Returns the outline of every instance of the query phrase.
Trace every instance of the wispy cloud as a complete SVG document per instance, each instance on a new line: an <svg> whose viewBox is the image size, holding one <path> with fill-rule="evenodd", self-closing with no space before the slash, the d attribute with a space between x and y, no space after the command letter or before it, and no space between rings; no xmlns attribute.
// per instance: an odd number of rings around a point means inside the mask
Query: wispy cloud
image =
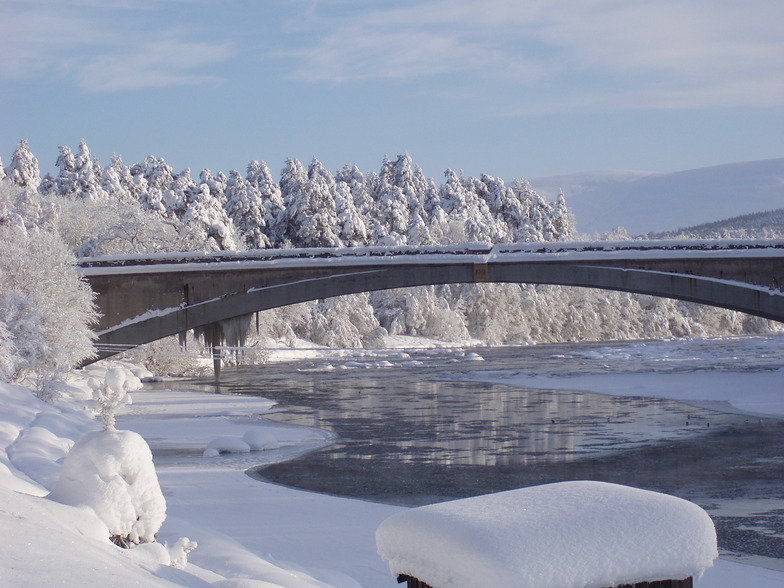
<svg viewBox="0 0 784 588"><path fill-rule="evenodd" d="M201 68L225 61L233 55L234 49L230 43L199 43L175 38L171 39L149 41L137 46L120 48L114 52L102 54L91 59L78 69L77 79L81 87L88 91L99 92L111 92L178 85L189 85L209 83L213 84L221 81L220 76L197 73Z"/></svg>
<svg viewBox="0 0 784 588"><path fill-rule="evenodd" d="M605 0L427 0L378 5L348 0L325 0L312 9L305 25L310 39L297 48L279 54L293 59L292 77L303 80L340 82L371 79L405 79L456 73L473 76L477 80L502 80L512 88L531 87L544 81L553 87L569 92L560 98L563 104L607 100L616 105L667 108L686 108L698 106L764 106L784 104L784 38L779 30L784 18L784 3L768 0L659 0L652 2ZM622 80L625 89L607 86L607 92L573 85L573 79Z"/></svg>
<svg viewBox="0 0 784 588"><path fill-rule="evenodd" d="M10 0L0 10L0 78L29 78L39 76L52 76L70 80L87 92L111 92L187 84L217 83L221 77L210 71L212 66L229 59L235 52L233 44L221 41L193 40L197 35L181 26L170 26L165 19L157 20L154 11L164 3L147 0L125 0L99 3L94 0L33 0L25 2Z"/></svg>

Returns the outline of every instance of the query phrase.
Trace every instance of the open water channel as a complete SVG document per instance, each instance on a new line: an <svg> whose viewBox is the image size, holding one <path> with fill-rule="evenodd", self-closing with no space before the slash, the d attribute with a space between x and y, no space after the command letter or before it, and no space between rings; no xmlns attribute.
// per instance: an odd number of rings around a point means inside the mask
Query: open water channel
<svg viewBox="0 0 784 588"><path fill-rule="evenodd" d="M784 366L784 346L764 339L741 338L647 343L574 344L472 349L435 349L338 353L331 358L223 369L219 391L263 396L278 401L277 411L269 417L287 423L325 428L335 433L335 444L291 461L249 471L253 477L308 490L389 503L415 505L552 482L581 479L602 480L664 492L692 500L708 510L716 524L722 553L750 563L784 570L784 420L698 408L670 400L520 388L459 380L469 372L502 370L538 374L573 374L720 371L728 372L778 370ZM182 383L182 387L210 388L212 384L205 380Z"/></svg>

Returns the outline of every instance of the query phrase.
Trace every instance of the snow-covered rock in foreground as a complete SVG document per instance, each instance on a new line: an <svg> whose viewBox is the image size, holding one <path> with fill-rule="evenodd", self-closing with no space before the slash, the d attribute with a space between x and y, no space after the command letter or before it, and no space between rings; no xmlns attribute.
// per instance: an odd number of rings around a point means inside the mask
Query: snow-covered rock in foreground
<svg viewBox="0 0 784 588"><path fill-rule="evenodd" d="M601 482L579 481L544 485L431 505L395 514L378 527L376 538L379 554L388 562L392 573L409 575L437 588L464 586L493 586L497 588L581 588L587 586L612 586L649 581L700 577L718 557L715 528L708 514L698 506L682 499L654 492Z"/></svg>
<svg viewBox="0 0 784 588"><path fill-rule="evenodd" d="M149 446L141 436L131 431L101 431L87 434L74 445L64 461L59 480L49 496L52 500L65 504L90 507L107 526L111 535L126 539L133 543L152 542L166 517L166 504L158 482Z"/></svg>

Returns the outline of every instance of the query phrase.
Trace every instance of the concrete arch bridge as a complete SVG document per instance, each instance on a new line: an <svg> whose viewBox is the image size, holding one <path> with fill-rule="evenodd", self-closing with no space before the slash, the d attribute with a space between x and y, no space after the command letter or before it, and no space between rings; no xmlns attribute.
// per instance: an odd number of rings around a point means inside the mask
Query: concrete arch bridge
<svg viewBox="0 0 784 588"><path fill-rule="evenodd" d="M707 304L784 322L784 241L758 240L750 241L644 241L577 243L538 243L495 245L473 244L458 246L261 250L247 252L187 253L83 258L78 268L95 292L101 319L97 328L99 353L92 362L147 342L272 308L340 295L394 288L443 284L497 282L565 285L631 292Z"/></svg>

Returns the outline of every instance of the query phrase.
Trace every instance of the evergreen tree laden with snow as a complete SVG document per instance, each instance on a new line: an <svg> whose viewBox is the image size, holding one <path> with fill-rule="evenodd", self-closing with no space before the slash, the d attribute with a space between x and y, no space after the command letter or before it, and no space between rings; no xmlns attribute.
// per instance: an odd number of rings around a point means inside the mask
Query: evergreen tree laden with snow
<svg viewBox="0 0 784 588"><path fill-rule="evenodd" d="M175 211L165 205L164 194L171 186L173 179L172 168L166 164L164 159L149 155L142 163L133 164L130 168L130 172L138 188L137 192L140 202L145 209L153 211L164 217L177 217Z"/></svg>
<svg viewBox="0 0 784 588"><path fill-rule="evenodd" d="M207 184L200 184L194 193L190 195L187 209L182 219L184 230L194 235L196 239L207 244L211 250L237 250L233 224L219 201L212 196Z"/></svg>
<svg viewBox="0 0 784 588"><path fill-rule="evenodd" d="M306 173L300 161L294 159L287 160L287 164L283 171L281 181L281 190L286 206L285 211L286 235L294 247L338 247L343 244L338 235L338 222L334 194L336 188L334 178L315 157Z"/></svg>
<svg viewBox="0 0 784 588"><path fill-rule="evenodd" d="M32 191L37 190L41 180L39 166L37 158L32 154L27 140L23 139L19 143L13 153L8 168L2 173L12 182L21 188ZM3 167L0 163L0 171Z"/></svg>
<svg viewBox="0 0 784 588"><path fill-rule="evenodd" d="M265 232L266 226L266 212L262 197L257 188L249 182L236 170L232 170L229 174L226 189L226 198L225 209L248 249L258 249L270 247L271 243Z"/></svg>
<svg viewBox="0 0 784 588"><path fill-rule="evenodd" d="M368 241L368 237L367 228L363 219L356 207L351 193L349 185L344 182L340 181L336 183L335 203L338 225L338 237L345 246L353 247L366 245Z"/></svg>
<svg viewBox="0 0 784 588"><path fill-rule="evenodd" d="M285 203L281 193L281 187L273 178L270 169L264 161L253 160L248 164L246 172L246 182L257 191L261 198L261 206L264 210L264 218L265 234L272 247L279 247L283 244L285 237L284 217Z"/></svg>

